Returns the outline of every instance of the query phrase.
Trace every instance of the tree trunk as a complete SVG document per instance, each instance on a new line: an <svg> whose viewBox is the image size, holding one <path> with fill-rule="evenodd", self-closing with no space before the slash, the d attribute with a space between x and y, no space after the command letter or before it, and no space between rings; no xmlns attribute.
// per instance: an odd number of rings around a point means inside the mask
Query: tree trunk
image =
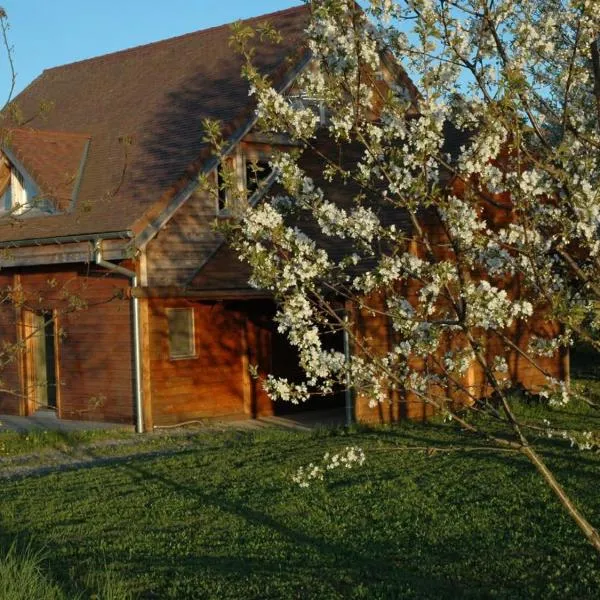
<svg viewBox="0 0 600 600"><path fill-rule="evenodd" d="M597 552L600 553L600 534L581 513L573 503L539 455L529 446L525 446L521 450L530 460L556 495L562 504Z"/></svg>

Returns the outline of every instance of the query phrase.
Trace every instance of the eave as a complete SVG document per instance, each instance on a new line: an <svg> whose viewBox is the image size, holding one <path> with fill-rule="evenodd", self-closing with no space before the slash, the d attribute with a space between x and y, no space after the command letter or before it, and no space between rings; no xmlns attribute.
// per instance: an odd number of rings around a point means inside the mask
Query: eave
<svg viewBox="0 0 600 600"><path fill-rule="evenodd" d="M273 299L273 295L267 291L248 288L238 289L215 289L208 290L192 289L176 286L163 286L161 287L136 287L131 290L131 295L136 298L159 298L163 299L176 298L188 298L198 300L216 301L239 300Z"/></svg>
<svg viewBox="0 0 600 600"><path fill-rule="evenodd" d="M131 231L118 231L116 232L101 232L93 234L19 240L7 242L0 242L0 267L4 268L30 266L75 263L86 263L93 262L93 243L99 240L104 241L104 252L107 260L121 260L130 257L131 250L129 246L132 236Z"/></svg>

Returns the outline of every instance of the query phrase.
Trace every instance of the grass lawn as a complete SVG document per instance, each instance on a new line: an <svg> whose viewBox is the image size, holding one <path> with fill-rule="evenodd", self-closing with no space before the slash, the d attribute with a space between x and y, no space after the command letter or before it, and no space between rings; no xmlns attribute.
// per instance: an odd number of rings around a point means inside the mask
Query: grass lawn
<svg viewBox="0 0 600 600"><path fill-rule="evenodd" d="M107 573L130 590L133 598L370 598L598 598L600 586L600 561L524 457L485 448L471 451L405 450L406 445L438 449L482 444L440 424L408 425L393 429L299 432L264 430L253 432L204 432L184 437L147 436L138 445L130 444L130 454L87 438L59 442L55 439L5 439L9 454L17 454L31 443L40 454L62 442L69 453L85 442L78 452L115 460L94 466L2 480L0 544L7 547L16 540L33 552L43 551L44 575L70 599L77 589L87 599L94 590L90 580ZM573 453L563 441L541 441L544 457L592 522L600 526L599 452ZM333 472L325 482L301 490L290 481L295 469L347 445L361 445L368 458L362 469ZM581 407L568 417L600 430L600 418Z"/></svg>

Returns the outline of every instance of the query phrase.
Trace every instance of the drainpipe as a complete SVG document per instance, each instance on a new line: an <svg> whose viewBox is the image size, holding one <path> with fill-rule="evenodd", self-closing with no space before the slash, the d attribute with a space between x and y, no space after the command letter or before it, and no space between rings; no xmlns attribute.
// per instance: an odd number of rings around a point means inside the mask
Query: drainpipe
<svg viewBox="0 0 600 600"><path fill-rule="evenodd" d="M131 298L133 326L134 363L136 422L136 433L144 433L143 406L143 400L141 358L140 330L139 323L139 299L132 294ZM94 259L96 264L108 270L125 276L131 279L131 285L133 288L137 287L138 280L135 272L116 264L103 260L102 240L97 239L94 243Z"/></svg>

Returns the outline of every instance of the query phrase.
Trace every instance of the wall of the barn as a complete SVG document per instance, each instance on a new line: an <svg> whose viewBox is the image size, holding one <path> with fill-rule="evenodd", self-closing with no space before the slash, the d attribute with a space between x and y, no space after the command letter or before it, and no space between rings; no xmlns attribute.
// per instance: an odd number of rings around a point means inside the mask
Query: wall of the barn
<svg viewBox="0 0 600 600"><path fill-rule="evenodd" d="M56 322L57 411L61 418L132 423L134 418L130 303L126 296L129 280L92 267L34 268L4 275L3 283L13 289L13 302L0 306L0 322L2 343L11 343L19 337L23 345L15 365L10 364L2 372L5 381L10 381L15 395L5 393L0 396L1 410L18 414L26 414L36 409L28 399L32 378L28 370L32 368L23 349L27 346L27 338L31 335L26 326L28 313L52 315Z"/></svg>
<svg viewBox="0 0 600 600"><path fill-rule="evenodd" d="M562 352L556 352L553 356L536 358L534 362L525 357L531 336L551 338L559 333L558 325L545 317L543 313L538 313L526 322L516 321L506 334L522 352L508 348L498 335L492 334L485 337L485 358L490 364L494 356L504 355L509 368L507 375L513 384L532 393L537 393L548 384L547 375L561 381L568 377L568 357ZM393 422L405 419L425 419L435 413L434 408L412 393L405 393L401 390L390 390L386 402L374 403L368 394L357 394L355 401L355 416L359 422ZM389 319L381 314L386 310L382 298L374 296L368 299L368 307L380 312L375 314L364 306L352 312L351 317L354 324L354 334L363 348L354 347L355 352L382 356L391 350L395 342ZM482 368L474 362L457 385L451 385L438 389L430 389L431 394L450 400L456 405L471 404L473 400L491 396L492 390L486 379ZM438 354L442 356L446 351L458 345L464 348L464 342L457 334L446 340ZM417 370L428 369L435 372L435 362L413 359L412 368ZM500 380L503 376L497 373Z"/></svg>
<svg viewBox="0 0 600 600"><path fill-rule="evenodd" d="M0 399L0 413L19 415L23 410L23 403L19 373L20 359L20 353L18 349L16 309L12 302L12 294L14 279L13 275L3 274L0 278Z"/></svg>
<svg viewBox="0 0 600 600"><path fill-rule="evenodd" d="M147 286L173 286L186 284L218 247L223 237L214 230L212 226L216 216L216 199L206 191L198 189L176 213L147 246L146 255L148 274Z"/></svg>
<svg viewBox="0 0 600 600"><path fill-rule="evenodd" d="M360 422L375 422L384 423L395 422L407 419L414 420L424 420L433 414L433 408L424 402L413 393L406 393L400 389L389 389L388 398L385 402L375 402L369 394L357 392L354 402L354 411L356 420ZM369 300L369 306L373 309L381 311L376 314L364 307L354 308L350 311L350 320L354 324L353 337L358 340L362 348L355 344L352 351L358 355L366 353L371 356L382 356L391 351L396 342L391 326L390 320L380 314L385 310L383 297L372 296ZM411 367L417 369L424 368L423 361L415 359Z"/></svg>
<svg viewBox="0 0 600 600"><path fill-rule="evenodd" d="M265 318L265 307L261 302L233 303L211 302L195 302L184 299L149 299L149 344L153 425L163 425L210 417L231 417L264 416L272 413L271 403L258 382L250 376L249 365L257 365L263 374L270 370L271 334L269 320ZM194 317L194 356L189 358L170 358L169 343L168 308L192 308Z"/></svg>

